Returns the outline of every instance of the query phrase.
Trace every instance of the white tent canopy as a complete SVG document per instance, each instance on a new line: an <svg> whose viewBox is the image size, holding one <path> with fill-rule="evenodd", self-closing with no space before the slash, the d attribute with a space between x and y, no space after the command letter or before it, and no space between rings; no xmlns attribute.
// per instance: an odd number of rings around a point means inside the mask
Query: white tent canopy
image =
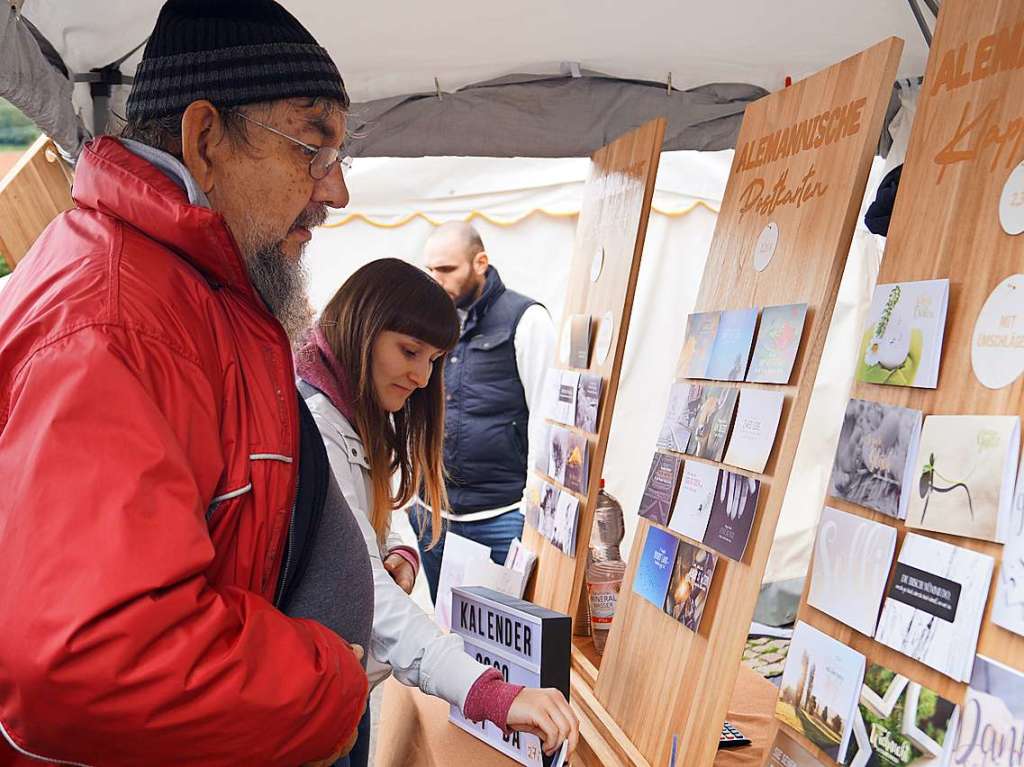
<svg viewBox="0 0 1024 767"><path fill-rule="evenodd" d="M515 72L558 73L563 61L621 78L663 82L671 71L673 86L683 89L714 82L742 82L777 90L787 75L797 80L894 34L907 40L899 77L922 75L928 51L906 0L788 0L774 3L761 0L719 0L715 2L652 0L629 4L607 0L520 0L510 3L482 3L477 0L445 0L441 2L340 3L335 0L283 0L282 4L301 20L334 56L357 103L411 93L433 93L435 76L446 91ZM120 58L149 34L163 0L24 0L23 12L50 39L71 70L82 73ZM133 73L138 54L126 61L124 73Z"/></svg>
<svg viewBox="0 0 1024 767"><path fill-rule="evenodd" d="M787 75L799 79L895 34L906 40L899 76L910 77L922 74L928 51L907 0L788 0L784 3L733 0L705 3L653 0L626 6L606 0L525 0L503 4L448 0L438 3L387 3L355 5L319 0L283 0L283 4L309 27L338 63L355 103L368 106L378 132L399 130L408 113L393 118L380 100L452 91L507 75L552 75L590 71L621 80L671 84L677 90L717 83L741 83L769 90L781 88ZM72 73L85 73L120 60L147 38L162 0L21 0L23 13L53 45ZM445 151L434 145L418 152L416 136L428 132L422 123L403 136L397 152L392 144L362 154L414 156ZM700 148L728 146L728 134L719 126L713 132L719 141L679 139L667 147ZM86 125L93 125L89 85L77 84L74 99ZM589 93L582 93L572 121L551 122L552 131L576 132ZM503 111L472 132L514 133ZM137 51L119 64L122 74L132 75L142 52ZM598 114L584 116L587 121L601 123L617 102L612 96ZM565 96L557 91L537 96L549 110ZM118 113L122 107L127 88L115 87L111 102ZM720 108L687 119L699 123L723 117ZM680 105L665 101L671 125L687 121L671 115ZM611 123L605 135L607 140L631 126ZM586 154L594 148L592 139L572 155ZM479 101L466 111L480 115ZM659 107L647 104L644 119ZM504 155L516 155L514 142Z"/></svg>

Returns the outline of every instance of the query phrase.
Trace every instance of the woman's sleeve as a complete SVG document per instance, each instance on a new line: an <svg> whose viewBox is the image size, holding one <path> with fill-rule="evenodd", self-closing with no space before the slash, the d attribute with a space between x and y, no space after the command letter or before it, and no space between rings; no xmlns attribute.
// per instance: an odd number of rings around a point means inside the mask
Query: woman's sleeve
<svg viewBox="0 0 1024 767"><path fill-rule="evenodd" d="M454 634L445 634L437 625L394 581L383 565L380 549L374 530L369 521L368 511L355 488L364 481L361 466L350 461L338 429L314 409L314 416L321 431L335 477L358 523L369 553L374 578L374 608L370 652L378 662L390 665L396 678L405 685L417 687L425 693L439 697L463 709L469 691L478 678L489 668L467 655L461 638Z"/></svg>

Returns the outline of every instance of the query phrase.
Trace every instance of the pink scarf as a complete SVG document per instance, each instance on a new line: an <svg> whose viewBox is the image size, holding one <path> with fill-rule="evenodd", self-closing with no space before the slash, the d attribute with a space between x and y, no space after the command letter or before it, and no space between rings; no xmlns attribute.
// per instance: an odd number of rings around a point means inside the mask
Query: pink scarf
<svg viewBox="0 0 1024 767"><path fill-rule="evenodd" d="M349 393L349 377L335 357L321 329L317 326L312 329L302 346L296 354L296 371L299 377L323 393L354 427L354 402Z"/></svg>

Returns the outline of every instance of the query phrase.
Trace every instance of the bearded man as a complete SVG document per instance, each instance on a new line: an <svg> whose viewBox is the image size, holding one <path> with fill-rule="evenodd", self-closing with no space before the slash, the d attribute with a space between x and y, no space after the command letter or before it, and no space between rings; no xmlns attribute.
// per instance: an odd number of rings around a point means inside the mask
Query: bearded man
<svg viewBox="0 0 1024 767"><path fill-rule="evenodd" d="M160 12L129 98L124 138L101 137L87 146L78 164L73 191L76 208L58 217L40 237L0 294L0 662L0 763L11 765L294 765L332 762L352 745L368 690L360 649L369 637L373 600L368 556L353 518L347 535L354 547L335 569L350 597L344 631L285 614L303 571L320 515L331 508L328 466L316 426L295 390L289 337L309 322L300 257L314 227L349 200L340 165L349 97L333 60L296 19L272 0L169 0Z"/></svg>

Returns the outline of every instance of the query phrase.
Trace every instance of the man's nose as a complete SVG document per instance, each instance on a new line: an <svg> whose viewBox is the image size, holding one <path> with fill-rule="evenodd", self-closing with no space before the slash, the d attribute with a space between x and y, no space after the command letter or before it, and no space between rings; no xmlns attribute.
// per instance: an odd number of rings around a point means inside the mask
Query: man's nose
<svg viewBox="0 0 1024 767"><path fill-rule="evenodd" d="M342 168L340 163L335 163L325 177L315 182L312 200L337 209L345 208L348 204L350 199L349 193Z"/></svg>

